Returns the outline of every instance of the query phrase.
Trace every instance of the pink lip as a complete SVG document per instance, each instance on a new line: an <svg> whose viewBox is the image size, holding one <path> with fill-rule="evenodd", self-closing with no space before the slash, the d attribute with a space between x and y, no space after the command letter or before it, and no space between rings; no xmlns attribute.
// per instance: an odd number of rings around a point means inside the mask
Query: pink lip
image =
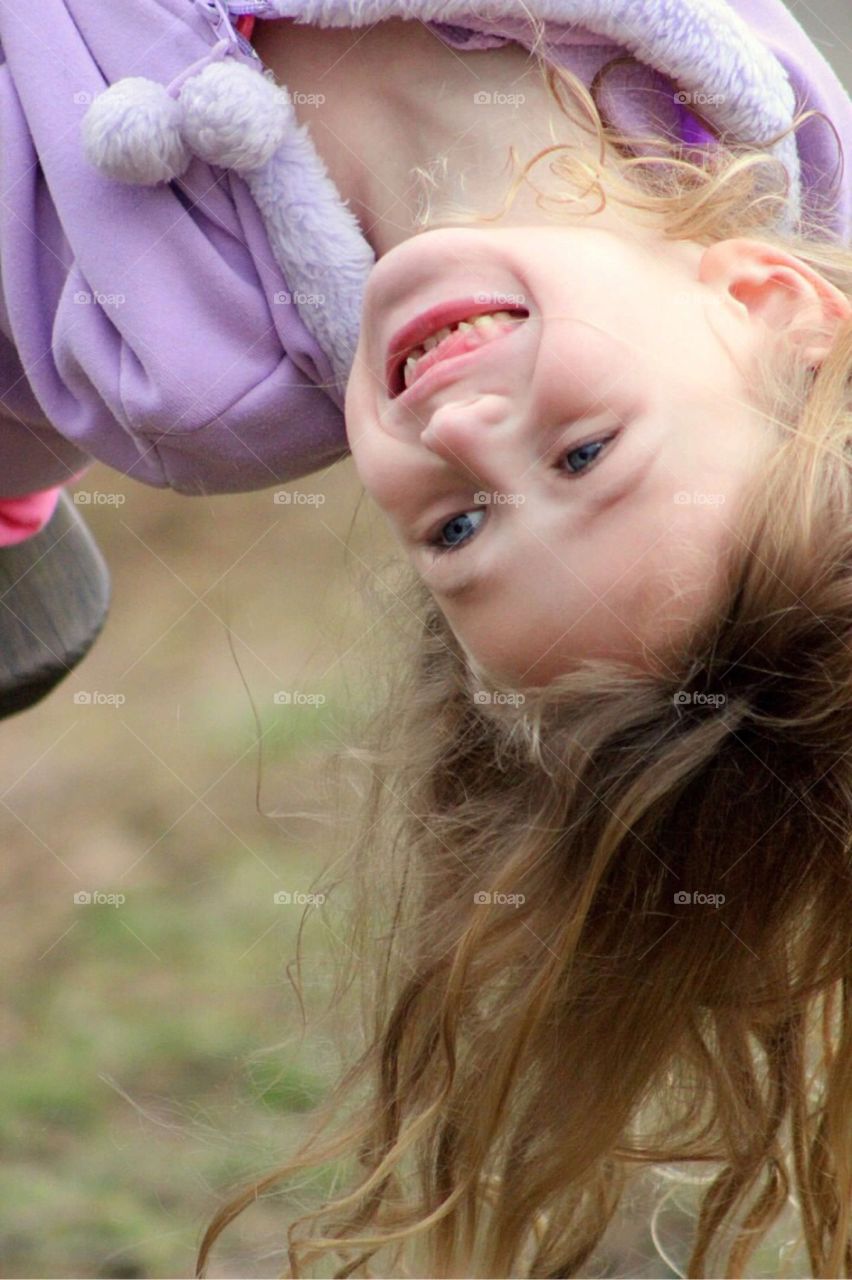
<svg viewBox="0 0 852 1280"><path fill-rule="evenodd" d="M469 297L438 304L419 315L400 329L390 341L386 361L386 385L389 396L394 397L396 393L394 383L400 357L416 346L421 345L425 339L443 327L451 325L469 316L474 316L498 310L521 311L526 308L501 306L499 300L481 301Z"/></svg>
<svg viewBox="0 0 852 1280"><path fill-rule="evenodd" d="M523 327L519 323L501 333L487 340L457 356L445 356L438 360L421 374L413 383L394 398L395 403L408 406L425 395L434 391L446 383L452 382L458 373L459 367L473 361L501 341L512 336L514 331Z"/></svg>

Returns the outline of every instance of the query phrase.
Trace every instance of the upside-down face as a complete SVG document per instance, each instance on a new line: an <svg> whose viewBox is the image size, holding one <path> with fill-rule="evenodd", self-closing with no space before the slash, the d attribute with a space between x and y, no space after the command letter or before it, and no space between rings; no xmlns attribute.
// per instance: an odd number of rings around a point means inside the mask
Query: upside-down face
<svg viewBox="0 0 852 1280"><path fill-rule="evenodd" d="M748 391L748 370L769 325L777 328L820 303L819 277L798 273L797 260L755 241L734 240L707 247L599 224L573 227L548 225L435 229L403 242L379 260L367 285L360 340L346 396L347 431L357 470L468 653L493 675L523 683L545 683L583 657L615 657L644 665L662 640L712 607L721 552L733 535L738 499L776 439Z"/></svg>

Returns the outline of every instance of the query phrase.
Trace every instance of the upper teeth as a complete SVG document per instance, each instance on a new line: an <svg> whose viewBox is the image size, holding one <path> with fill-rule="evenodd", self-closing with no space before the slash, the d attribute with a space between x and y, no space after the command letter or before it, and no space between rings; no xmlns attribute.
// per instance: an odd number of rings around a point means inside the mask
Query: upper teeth
<svg viewBox="0 0 852 1280"><path fill-rule="evenodd" d="M503 310L469 317L449 326L445 326L429 337L419 346L413 348L406 359L403 370L404 386L408 387L412 381L415 368L421 358L457 330L464 331L474 329L486 331L494 326L496 322L521 318L508 311Z"/></svg>

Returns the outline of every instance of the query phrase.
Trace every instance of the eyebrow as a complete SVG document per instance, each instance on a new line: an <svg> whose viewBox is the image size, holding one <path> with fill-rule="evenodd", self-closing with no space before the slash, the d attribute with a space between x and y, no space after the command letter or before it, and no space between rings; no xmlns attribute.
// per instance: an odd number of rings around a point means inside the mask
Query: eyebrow
<svg viewBox="0 0 852 1280"><path fill-rule="evenodd" d="M645 449L633 464L620 468L621 473L613 483L601 486L588 500L586 510L592 518L597 518L602 511L610 509L640 488L648 472L659 454L659 446L653 449ZM434 595L442 599L453 600L468 598L487 587L497 575L498 570L493 566L486 570L473 570L444 588L429 586Z"/></svg>

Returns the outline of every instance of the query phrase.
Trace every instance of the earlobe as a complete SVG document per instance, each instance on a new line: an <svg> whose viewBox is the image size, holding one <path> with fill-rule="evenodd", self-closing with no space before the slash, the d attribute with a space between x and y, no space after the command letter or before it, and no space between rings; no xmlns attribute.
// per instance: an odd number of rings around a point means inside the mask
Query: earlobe
<svg viewBox="0 0 852 1280"><path fill-rule="evenodd" d="M795 255L767 242L743 237L737 237L718 242L706 249L700 261L698 275L702 283L723 291L743 306L751 318L786 336L810 366L816 366L824 359L840 327L852 317L852 304L839 289Z"/></svg>

